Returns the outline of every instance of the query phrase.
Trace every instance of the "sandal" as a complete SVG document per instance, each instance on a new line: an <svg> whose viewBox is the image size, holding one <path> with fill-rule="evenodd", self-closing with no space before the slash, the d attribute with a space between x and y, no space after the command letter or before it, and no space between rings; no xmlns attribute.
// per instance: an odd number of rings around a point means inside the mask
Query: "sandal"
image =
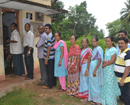
<svg viewBox="0 0 130 105"><path fill-rule="evenodd" d="M62 92L67 90L61 89L57 92Z"/></svg>
<svg viewBox="0 0 130 105"><path fill-rule="evenodd" d="M82 99L79 101L84 102L88 102L88 100L86 99Z"/></svg>
<svg viewBox="0 0 130 105"><path fill-rule="evenodd" d="M76 95L70 95L70 97L74 97L78 98L78 96Z"/></svg>
<svg viewBox="0 0 130 105"><path fill-rule="evenodd" d="M42 86L43 89L52 89L46 86Z"/></svg>

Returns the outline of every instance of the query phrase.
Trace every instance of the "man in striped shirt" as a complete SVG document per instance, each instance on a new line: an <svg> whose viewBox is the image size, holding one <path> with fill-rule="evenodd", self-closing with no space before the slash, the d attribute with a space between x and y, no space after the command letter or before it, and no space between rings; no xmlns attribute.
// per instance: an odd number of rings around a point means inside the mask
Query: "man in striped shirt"
<svg viewBox="0 0 130 105"><path fill-rule="evenodd" d="M120 51L115 64L114 68L115 74L117 78L117 82L118 81L121 92L120 100L124 102L125 105L130 105L130 94L129 90L130 76L130 71L129 73L130 69L130 51L128 47L127 48L128 43L128 39L126 37L122 37L118 39L118 45L120 49Z"/></svg>
<svg viewBox="0 0 130 105"><path fill-rule="evenodd" d="M50 24L46 24L45 27L45 32L47 35L44 46L44 56L43 57L45 61L44 62L46 66L46 71L48 79L47 84L47 86L43 86L44 89L50 89L54 86L56 86L56 77L54 77L54 61L55 51L53 47L55 43L55 40L51 32L52 30L52 26Z"/></svg>

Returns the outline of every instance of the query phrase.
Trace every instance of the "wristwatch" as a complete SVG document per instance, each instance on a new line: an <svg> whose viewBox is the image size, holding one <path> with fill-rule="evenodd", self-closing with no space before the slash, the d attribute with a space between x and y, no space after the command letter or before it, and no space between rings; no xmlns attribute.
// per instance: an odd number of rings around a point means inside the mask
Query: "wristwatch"
<svg viewBox="0 0 130 105"><path fill-rule="evenodd" d="M77 66L74 67L77 69Z"/></svg>
<svg viewBox="0 0 130 105"><path fill-rule="evenodd" d="M30 51L27 52L30 53Z"/></svg>

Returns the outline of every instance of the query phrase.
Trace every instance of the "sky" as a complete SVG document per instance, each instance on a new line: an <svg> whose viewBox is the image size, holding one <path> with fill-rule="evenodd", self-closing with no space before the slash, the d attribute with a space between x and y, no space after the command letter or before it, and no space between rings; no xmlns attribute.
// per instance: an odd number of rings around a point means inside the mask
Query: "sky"
<svg viewBox="0 0 130 105"><path fill-rule="evenodd" d="M95 15L96 20L97 18L96 25L100 28L98 29L103 29L106 37L107 35L108 37L108 33L109 35L107 28L106 30L106 25L108 22L112 22L117 19L120 18L120 12L122 8L125 8L124 2L126 2L126 0L86 0L86 3L87 1L87 10L88 12L93 14L94 17ZM84 1L85 1L85 0L59 0L63 2L65 6L64 9L68 10L69 6L74 6L75 4L79 4Z"/></svg>

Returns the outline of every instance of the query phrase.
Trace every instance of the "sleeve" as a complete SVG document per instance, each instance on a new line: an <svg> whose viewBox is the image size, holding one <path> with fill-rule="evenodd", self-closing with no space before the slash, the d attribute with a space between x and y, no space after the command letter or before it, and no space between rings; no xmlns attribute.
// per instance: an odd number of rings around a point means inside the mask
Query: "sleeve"
<svg viewBox="0 0 130 105"><path fill-rule="evenodd" d="M130 44L128 44L128 47L130 51Z"/></svg>
<svg viewBox="0 0 130 105"><path fill-rule="evenodd" d="M64 47L63 43L60 43L60 47L63 46Z"/></svg>
<svg viewBox="0 0 130 105"><path fill-rule="evenodd" d="M118 49L114 48L111 53L112 57L114 53L115 55L116 53L116 57L118 55L117 50Z"/></svg>
<svg viewBox="0 0 130 105"><path fill-rule="evenodd" d="M54 43L52 43L56 41L55 40L52 35L49 39L48 37L47 44L47 46L49 46L53 47Z"/></svg>
<svg viewBox="0 0 130 105"><path fill-rule="evenodd" d="M12 40L17 41L19 41L19 36L20 38L18 31L16 34L15 32L12 38Z"/></svg>
<svg viewBox="0 0 130 105"><path fill-rule="evenodd" d="M127 53L127 54L124 59L125 63L126 66L130 66L130 53Z"/></svg>
<svg viewBox="0 0 130 105"><path fill-rule="evenodd" d="M98 59L102 57L101 56L98 50L96 55Z"/></svg>
<svg viewBox="0 0 130 105"><path fill-rule="evenodd" d="M38 48L42 46L45 42L46 38L46 36L42 36L44 37L41 37L37 44L37 46Z"/></svg>
<svg viewBox="0 0 130 105"><path fill-rule="evenodd" d="M34 43L34 34L32 34L34 33L30 34L30 43L29 47L32 47L33 49Z"/></svg>

